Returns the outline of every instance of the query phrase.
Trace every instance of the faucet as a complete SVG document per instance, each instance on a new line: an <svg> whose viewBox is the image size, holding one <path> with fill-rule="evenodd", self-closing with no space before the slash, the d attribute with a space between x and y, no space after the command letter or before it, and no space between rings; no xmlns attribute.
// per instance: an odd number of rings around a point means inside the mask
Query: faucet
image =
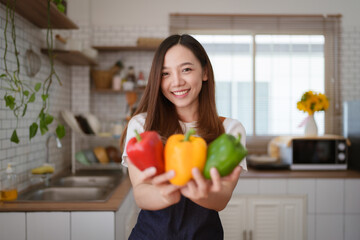
<svg viewBox="0 0 360 240"><path fill-rule="evenodd" d="M49 146L50 138L53 137L55 138L57 144L57 148L62 148L62 144L60 140L55 133L50 133L47 138L46 143L46 159L45 159L47 164L51 163L50 162L49 157ZM44 180L45 186L49 186L50 182L50 176L49 174L45 174Z"/></svg>
<svg viewBox="0 0 360 240"><path fill-rule="evenodd" d="M55 133L50 133L47 138L46 143L46 163L50 163L49 158L49 145L50 139L51 137L55 137L55 139L57 143L57 148L61 148L62 146L62 144L60 140Z"/></svg>

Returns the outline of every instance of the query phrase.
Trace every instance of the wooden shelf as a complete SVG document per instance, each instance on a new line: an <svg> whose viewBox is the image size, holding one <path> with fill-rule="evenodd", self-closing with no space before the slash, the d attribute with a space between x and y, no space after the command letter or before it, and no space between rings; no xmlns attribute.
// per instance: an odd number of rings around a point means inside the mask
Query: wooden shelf
<svg viewBox="0 0 360 240"><path fill-rule="evenodd" d="M47 6L47 0L16 0L15 11L20 15L35 25L40 28L46 29L48 25ZM50 9L50 15L52 27L54 29L78 29L78 26L64 14L58 10L55 4L51 2ZM7 4L7 0L0 0L5 6ZM12 5L14 1L10 1L10 5Z"/></svg>
<svg viewBox="0 0 360 240"><path fill-rule="evenodd" d="M88 66L89 65L97 65L97 62L93 59L88 57L81 52L79 51L58 50L55 49L54 48L53 52L55 56L55 59L60 61L68 65ZM46 49L41 49L41 52L44 54L48 54L48 50Z"/></svg>
<svg viewBox="0 0 360 240"><path fill-rule="evenodd" d="M93 87L92 92L96 93L105 94L125 94L127 92L132 92L141 93L145 90L145 86L144 88L136 88L132 91L117 90L109 89L98 89L94 88Z"/></svg>
<svg viewBox="0 0 360 240"><path fill-rule="evenodd" d="M133 46L91 46L94 48L100 51L154 51L158 48L156 47L151 47Z"/></svg>

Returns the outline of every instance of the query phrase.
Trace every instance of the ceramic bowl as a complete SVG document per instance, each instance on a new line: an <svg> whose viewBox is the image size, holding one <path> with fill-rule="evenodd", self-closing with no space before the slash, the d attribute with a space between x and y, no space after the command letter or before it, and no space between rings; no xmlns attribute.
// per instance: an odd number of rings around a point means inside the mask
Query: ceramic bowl
<svg viewBox="0 0 360 240"><path fill-rule="evenodd" d="M99 162L92 149L85 149L87 150L83 150L83 152L85 155L89 163L90 162L91 164L95 163L98 163Z"/></svg>
<svg viewBox="0 0 360 240"><path fill-rule="evenodd" d="M101 164L105 164L109 163L109 158L107 154L106 149L103 147L95 147L93 150L94 153L96 157Z"/></svg>
<svg viewBox="0 0 360 240"><path fill-rule="evenodd" d="M80 163L84 165L90 165L89 161L88 161L86 156L83 151L80 151L76 153L75 156L76 160Z"/></svg>
<svg viewBox="0 0 360 240"><path fill-rule="evenodd" d="M111 161L119 163L121 162L121 156L120 152L116 147L112 146L108 146L107 148L106 146L106 151Z"/></svg>

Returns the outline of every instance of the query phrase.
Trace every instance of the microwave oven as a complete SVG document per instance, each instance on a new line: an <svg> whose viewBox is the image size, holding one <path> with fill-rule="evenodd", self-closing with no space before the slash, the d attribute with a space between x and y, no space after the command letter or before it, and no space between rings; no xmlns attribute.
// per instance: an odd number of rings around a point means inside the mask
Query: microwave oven
<svg viewBox="0 0 360 240"><path fill-rule="evenodd" d="M297 170L326 170L347 169L348 155L348 147L346 139L342 138L320 138L295 138L291 140L291 144L285 146L280 147L280 157L282 161L287 163L290 165L290 169Z"/></svg>

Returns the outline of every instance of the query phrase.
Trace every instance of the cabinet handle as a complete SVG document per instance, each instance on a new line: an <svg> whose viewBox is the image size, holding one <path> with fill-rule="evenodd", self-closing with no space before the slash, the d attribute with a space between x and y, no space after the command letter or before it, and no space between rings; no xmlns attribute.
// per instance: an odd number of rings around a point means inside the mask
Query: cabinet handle
<svg viewBox="0 0 360 240"><path fill-rule="evenodd" d="M246 231L245 229L243 232L243 240L247 240L247 236Z"/></svg>
<svg viewBox="0 0 360 240"><path fill-rule="evenodd" d="M249 231L249 236L250 240L252 240L252 230Z"/></svg>

